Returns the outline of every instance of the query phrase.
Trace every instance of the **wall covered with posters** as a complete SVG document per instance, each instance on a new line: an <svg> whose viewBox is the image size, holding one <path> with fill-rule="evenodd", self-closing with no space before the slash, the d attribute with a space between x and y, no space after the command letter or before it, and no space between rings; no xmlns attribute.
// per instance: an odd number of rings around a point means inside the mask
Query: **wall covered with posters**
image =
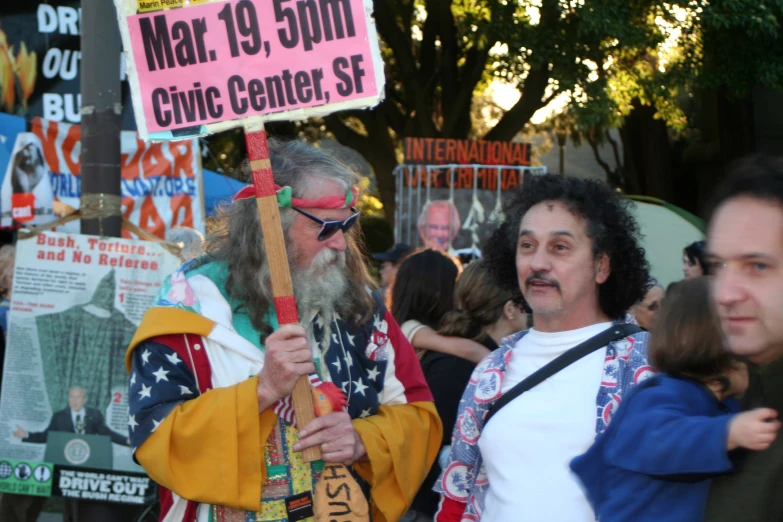
<svg viewBox="0 0 783 522"><path fill-rule="evenodd" d="M11 227L45 223L78 208L81 191L80 165L81 135L79 126L34 118L29 132L12 133L19 130L19 125L14 125L12 130L4 131L4 122L12 122L22 119L0 114L0 138L5 138L6 150L10 150L5 163L0 159L0 227ZM187 226L204 231L204 215L199 145L196 139L162 143L147 143L140 140L135 132L124 131L121 136L122 213L131 221L159 237L164 237L165 231L176 226ZM72 232L79 232L79 221L66 224L61 230Z"/></svg>
<svg viewBox="0 0 783 522"><path fill-rule="evenodd" d="M31 0L17 2L7 1L0 4L0 111L16 115L73 123L80 123L80 63L81 8L78 0ZM122 57L117 73L122 81L123 114L122 129L135 130L135 124L125 72L125 61Z"/></svg>
<svg viewBox="0 0 783 522"><path fill-rule="evenodd" d="M128 380L124 365L125 351L143 315L152 303L164 277L176 268L179 260L156 243L62 233L44 233L18 241L10 313L8 339L0 400L0 461L6 462L14 474L4 478L0 469L0 491L44 495L53 493L74 498L141 504L151 491L150 483L139 466L134 463L129 445ZM25 487L38 483L34 490Z"/></svg>

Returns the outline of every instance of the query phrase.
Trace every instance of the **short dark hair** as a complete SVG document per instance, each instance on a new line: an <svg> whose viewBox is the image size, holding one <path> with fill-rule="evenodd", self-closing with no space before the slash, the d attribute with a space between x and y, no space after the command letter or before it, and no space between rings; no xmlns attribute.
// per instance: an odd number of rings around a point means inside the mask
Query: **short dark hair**
<svg viewBox="0 0 783 522"><path fill-rule="evenodd" d="M706 250L706 243L703 241L697 241L685 247L683 251L684 254L692 264L698 264L702 270L703 274L707 275Z"/></svg>
<svg viewBox="0 0 783 522"><path fill-rule="evenodd" d="M652 332L649 354L651 364L657 371L684 375L701 380L715 379L734 365L736 358L727 348L717 313L710 299L709 286L709 277L700 277L679 282L665 298Z"/></svg>
<svg viewBox="0 0 783 522"><path fill-rule="evenodd" d="M495 231L484 247L485 259L501 285L508 288L519 287L516 269L516 249L519 225L526 212L533 206L546 201L560 201L575 215L585 219L587 223L586 232L592 241L594 256L608 255L611 271L608 280L599 286L599 305L604 314L613 319L619 319L646 294L649 278L649 267L644 250L639 244L639 226L628 208L630 201L623 197L604 182L556 175L542 175L529 178L517 192L510 196L506 206L507 221Z"/></svg>
<svg viewBox="0 0 783 522"><path fill-rule="evenodd" d="M743 158L732 164L727 177L719 186L713 194L707 208L706 216L708 222L711 221L717 209L729 200L744 196L775 203L783 206L783 158L757 154Z"/></svg>
<svg viewBox="0 0 783 522"><path fill-rule="evenodd" d="M400 325L409 320L416 320L437 331L445 314L452 309L455 285L459 272L459 267L448 255L433 249L424 249L409 255L401 264L395 277L391 293L391 314Z"/></svg>

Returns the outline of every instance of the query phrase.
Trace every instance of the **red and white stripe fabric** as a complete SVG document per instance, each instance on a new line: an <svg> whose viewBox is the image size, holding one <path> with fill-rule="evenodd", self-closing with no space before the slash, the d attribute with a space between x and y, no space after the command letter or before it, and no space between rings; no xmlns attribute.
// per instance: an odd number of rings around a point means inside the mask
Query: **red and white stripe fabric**
<svg viewBox="0 0 783 522"><path fill-rule="evenodd" d="M295 416L293 403L291 394L283 399L276 402L273 408L273 412L290 424L295 424ZM322 382L317 374L310 374L309 378L312 389L318 387Z"/></svg>

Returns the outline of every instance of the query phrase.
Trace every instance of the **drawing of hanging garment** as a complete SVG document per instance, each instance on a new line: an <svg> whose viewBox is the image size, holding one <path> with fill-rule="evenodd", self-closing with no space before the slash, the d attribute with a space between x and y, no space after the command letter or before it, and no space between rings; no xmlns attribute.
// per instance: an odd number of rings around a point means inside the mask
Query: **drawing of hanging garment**
<svg viewBox="0 0 783 522"><path fill-rule="evenodd" d="M485 222L485 210L478 197L478 166L473 166L473 191L470 211L462 227L463 230L467 230L471 232L471 249L476 252L479 248L479 239L478 232L480 225Z"/></svg>
<svg viewBox="0 0 783 522"><path fill-rule="evenodd" d="M488 219L489 223L498 225L505 221L505 217L502 206L501 184L502 178L502 167L497 167L497 184L496 201L495 206Z"/></svg>
<svg viewBox="0 0 783 522"><path fill-rule="evenodd" d="M122 312L115 307L115 271L112 270L100 281L89 302L73 305L65 311L37 316L36 321L47 391L54 410L60 409L72 386L82 387L85 391L89 405L104 412L110 401L112 389L127 388L128 377L124 367L124 355L137 326L126 318Z"/></svg>

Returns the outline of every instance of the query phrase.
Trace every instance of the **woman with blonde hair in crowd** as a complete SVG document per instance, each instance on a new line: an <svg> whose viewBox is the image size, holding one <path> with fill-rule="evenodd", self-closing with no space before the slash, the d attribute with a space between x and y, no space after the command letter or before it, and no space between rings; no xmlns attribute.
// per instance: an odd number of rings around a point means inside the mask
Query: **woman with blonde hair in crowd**
<svg viewBox="0 0 783 522"><path fill-rule="evenodd" d="M445 315L439 332L443 335L474 339L493 351L503 338L528 327L528 316L523 310L523 302L521 294L517 288L507 289L500 287L481 259L472 263L465 269L457 283L455 291L455 309Z"/></svg>
<svg viewBox="0 0 783 522"><path fill-rule="evenodd" d="M470 339L480 343L490 351L497 348L502 338L529 327L528 315L523 312L521 294L518 289L505 289L499 286L483 261L479 259L467 266L457 281L454 293L454 309L444 315L438 333L447 338L457 338ZM424 375L433 394L435 404L444 426L443 447L448 447L455 423L459 402L476 364L472 361L447 353L428 351L421 360ZM436 461L414 500L412 508L424 517L431 519L437 509L439 495L432 491L432 486L442 470Z"/></svg>

